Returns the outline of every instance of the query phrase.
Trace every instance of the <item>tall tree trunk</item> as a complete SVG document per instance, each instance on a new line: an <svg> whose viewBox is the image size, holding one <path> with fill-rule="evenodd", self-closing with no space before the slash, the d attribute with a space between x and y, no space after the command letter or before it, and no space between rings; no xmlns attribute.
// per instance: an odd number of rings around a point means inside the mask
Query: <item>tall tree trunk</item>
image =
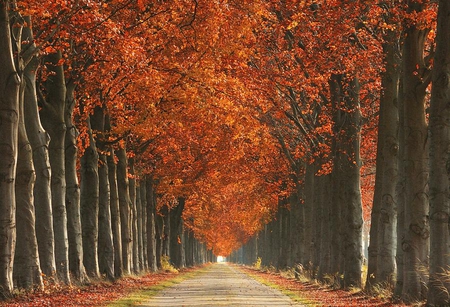
<svg viewBox="0 0 450 307"><path fill-rule="evenodd" d="M433 306L442 306L450 304L450 282L448 278L450 263L450 231L449 227L450 213L450 131L449 123L450 119L450 5L449 1L440 0L439 5L436 44L436 51L433 70L432 83L430 119L430 216L430 277L428 289L428 305Z"/></svg>
<svg viewBox="0 0 450 307"><path fill-rule="evenodd" d="M64 117L65 113L66 90L63 66L60 64L62 57L61 52L56 53L45 56L46 65L50 73L44 83L47 92L47 96L40 100L41 106L41 115L42 123L46 131L50 133L49 154L52 175L51 180L53 223L55 239L55 257L57 274L60 281L66 284L70 283L69 271L68 248L67 219L67 215L65 202L66 190L65 167L65 140L66 126Z"/></svg>
<svg viewBox="0 0 450 307"><path fill-rule="evenodd" d="M33 156L33 161L35 169L36 177L34 188L34 195L35 217L40 222L35 224L38 246L38 250L41 269L43 274L47 277L51 278L55 276L56 271L54 249L54 240L50 182L51 176L49 157L48 152L49 136L42 126L39 115L36 93L36 72L39 63L37 58L34 55L26 67L25 67L23 75L26 84L24 92L24 111L26 130L32 148ZM26 22L29 26L29 36L32 38L31 23L31 18L25 17ZM26 48L31 52L35 48L35 44L31 44ZM27 41L33 41L33 39L24 39Z"/></svg>
<svg viewBox="0 0 450 307"><path fill-rule="evenodd" d="M110 190L110 199L111 221L112 232L113 236L114 250L114 273L116 278L119 278L123 276L122 259L122 245L121 224L119 203L119 199L117 183L117 167L114 159L115 155L114 150L111 146L107 159Z"/></svg>
<svg viewBox="0 0 450 307"><path fill-rule="evenodd" d="M427 281L426 272L428 268L429 240L429 225L428 216L429 212L428 195L428 135L425 110L425 100L426 88L429 82L429 73L423 58L425 41L428 33L427 29L419 29L412 24L406 31L406 35L403 47L403 63L402 67L403 77L404 119L405 139L403 140L405 147L404 161L405 165L405 198L406 202L405 211L405 235L402 244L404 259L404 274L402 299L406 302L418 301L425 297L424 286ZM417 3L410 3L411 7L418 5Z"/></svg>
<svg viewBox="0 0 450 307"><path fill-rule="evenodd" d="M378 129L378 142L379 154L376 161L380 160L381 166L381 187L379 187L381 196L380 203L380 213L378 218L377 243L378 243L376 281L388 285L393 286L395 281L396 267L395 258L396 254L397 232L397 211L396 184L398 177L398 152L399 148L398 139L398 105L399 71L400 58L399 57L398 35L397 31L389 31L385 38L385 42L383 46L385 59L385 70L382 76L382 91L380 101L380 113Z"/></svg>
<svg viewBox="0 0 450 307"><path fill-rule="evenodd" d="M155 211L156 204L155 197L155 190L154 183L152 178L146 178L146 193L147 211L146 209L147 215L147 222L146 226L147 230L147 247L148 267L150 271L155 272L157 271L156 248Z"/></svg>
<svg viewBox="0 0 450 307"><path fill-rule="evenodd" d="M332 233L334 229L332 229L332 220L335 218L331 216L331 193L332 180L331 182L332 174L327 174L319 177L317 181L322 191L321 195L317 195L320 199L322 210L322 214L320 222L321 227L320 234L321 238L320 243L320 254L318 276L317 276L319 280L325 280L326 276L334 272L331 271L331 255Z"/></svg>
<svg viewBox="0 0 450 307"><path fill-rule="evenodd" d="M16 201L16 229L17 237L14 261L14 279L17 287L26 289L39 288L43 288L43 283L39 260L38 249L35 227L35 215L33 190L36 176L33 161L32 149L28 139L25 126L24 107L24 94L26 82L23 78L20 89L19 112L18 141L18 151L16 175L15 187ZM26 39L30 38L30 28L24 28L23 33L23 38ZM19 33L16 33L15 37L21 37Z"/></svg>
<svg viewBox="0 0 450 307"><path fill-rule="evenodd" d="M304 250L303 261L303 265L306 269L310 269L312 265L313 245L313 228L314 222L313 215L314 193L315 167L315 163L306 165L305 180L305 188L304 211L304 217L305 221L304 232L304 243L305 245Z"/></svg>
<svg viewBox="0 0 450 307"><path fill-rule="evenodd" d="M142 213L141 217L142 229L142 249L143 265L143 269L146 270L148 269L148 262L147 249L148 251L147 242L147 206L146 185L146 180L144 177L141 181L140 188L140 193Z"/></svg>
<svg viewBox="0 0 450 307"><path fill-rule="evenodd" d="M337 150L341 153L342 157L339 160L339 165L334 167L340 168L342 186L340 202L342 206L342 246L344 265L344 287L361 287L362 255L362 228L363 224L360 183L360 127L359 94L359 86L357 78L352 78L346 85L342 75L339 81L342 87L342 102L344 103L345 111L340 110L339 120L335 123L341 132L338 136Z"/></svg>
<svg viewBox="0 0 450 307"><path fill-rule="evenodd" d="M122 264L125 275L130 273L132 258L132 241L131 218L131 203L129 193L128 164L128 160L125 148L120 148L116 154L118 158L117 173L117 177L119 197L120 218L121 222L122 246Z"/></svg>
<svg viewBox="0 0 450 307"><path fill-rule="evenodd" d="M73 121L73 113L76 103L74 95L75 87L75 82L69 82L67 86L65 116L66 129L65 140L65 177L67 186L66 188L65 201L67 213L67 224L69 251L69 268L72 275L75 279L82 283L86 283L89 281L83 264L83 251L82 232L80 208L80 188L77 171L78 151L77 142L78 132Z"/></svg>
<svg viewBox="0 0 450 307"><path fill-rule="evenodd" d="M171 260L175 267L179 268L183 268L186 266L185 251L185 243L183 237L184 228L183 223L182 214L184 209L185 203L185 198L179 198L178 205L170 210L170 244Z"/></svg>
<svg viewBox="0 0 450 307"><path fill-rule="evenodd" d="M99 272L101 275L105 275L108 280L114 280L114 249L111 214L110 201L110 189L108 165L106 153L107 149L104 143L105 139L105 119L106 113L104 107L96 107L94 113L91 117L91 126L96 137L96 143L98 147L98 156L99 198L98 221L98 258Z"/></svg>
<svg viewBox="0 0 450 307"><path fill-rule="evenodd" d="M93 137L89 117L86 121L88 126L89 140L89 146L85 150L81 159L81 167L80 171L81 175L81 196L80 200L83 244L83 261L88 277L99 278L98 255L98 225L99 203L99 186L98 163L98 157L97 148Z"/></svg>
<svg viewBox="0 0 450 307"><path fill-rule="evenodd" d="M133 272L137 273L139 272L138 237L138 227L137 222L138 224L137 208L136 185L136 179L134 165L134 158L130 158L129 163L130 175L129 184L131 207L131 212L132 220L131 218L132 242L132 268Z"/></svg>
<svg viewBox="0 0 450 307"><path fill-rule="evenodd" d="M0 75L0 85L3 90L0 100L0 152L2 152L2 159L0 159L0 236L2 239L0 241L0 297L10 294L13 289L13 280L12 275L16 233L15 224L16 226L15 215L16 206L15 191L15 182L18 147L19 96L20 78L14 64L14 58L12 48L12 41L10 29L9 10L11 5L10 1L0 1L0 69L2 72Z"/></svg>
<svg viewBox="0 0 450 307"><path fill-rule="evenodd" d="M143 183L142 181L138 181L136 188L136 213L137 223L136 221L137 227L137 267L139 272L144 271L144 267L143 244L143 216L141 194L141 187Z"/></svg>

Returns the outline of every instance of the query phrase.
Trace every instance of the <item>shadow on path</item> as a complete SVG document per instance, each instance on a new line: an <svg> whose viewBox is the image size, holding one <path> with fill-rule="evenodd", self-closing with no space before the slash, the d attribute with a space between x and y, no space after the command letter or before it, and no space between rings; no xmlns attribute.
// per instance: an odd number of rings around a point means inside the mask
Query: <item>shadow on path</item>
<svg viewBox="0 0 450 307"><path fill-rule="evenodd" d="M156 306L162 307L169 306L305 306L291 300L291 299L279 291L264 285L241 272L235 268L224 263L217 263L210 266L207 271L172 287L166 289L159 293L150 300L142 305L147 307Z"/></svg>

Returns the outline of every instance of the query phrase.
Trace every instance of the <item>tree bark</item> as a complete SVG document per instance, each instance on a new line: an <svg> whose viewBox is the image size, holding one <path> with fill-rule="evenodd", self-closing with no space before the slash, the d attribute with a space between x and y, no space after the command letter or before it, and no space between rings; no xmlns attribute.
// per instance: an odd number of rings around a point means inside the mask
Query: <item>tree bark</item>
<svg viewBox="0 0 450 307"><path fill-rule="evenodd" d="M16 211L15 186L18 145L19 100L19 87L21 81L14 64L14 57L12 47L12 39L10 29L9 11L10 7L10 1L1 1L0 6L0 69L2 72L0 75L0 85L3 90L0 100L0 152L2 152L2 159L0 159L0 242L0 298L9 295L13 289L13 263L15 246L16 232L15 209Z"/></svg>
<svg viewBox="0 0 450 307"><path fill-rule="evenodd" d="M430 242L430 276L428 288L428 306L442 306L450 304L450 282L448 278L450 262L450 232L449 228L450 212L450 128L450 27L450 5L449 1L440 0L439 5L436 44L436 51L433 70L430 115Z"/></svg>
<svg viewBox="0 0 450 307"><path fill-rule="evenodd" d="M175 267L180 268L186 267L185 250L185 242L183 236L184 229L182 215L184 209L185 203L185 198L178 198L178 205L170 210L170 244L171 260Z"/></svg>
<svg viewBox="0 0 450 307"><path fill-rule="evenodd" d="M30 289L37 288L43 288L43 283L39 260L38 249L35 227L35 215L33 190L36 176L33 161L32 148L26 132L24 110L26 81L23 78L20 88L18 138L18 151L16 175L15 189L16 199L16 227L17 239L16 244L13 270L15 283L18 288ZM30 38L30 27L24 27L21 38L20 33L16 33L15 37L26 40ZM19 59L19 66L23 65L23 61ZM18 53L22 52L19 48Z"/></svg>
<svg viewBox="0 0 450 307"><path fill-rule="evenodd" d="M147 222L146 226L147 230L147 247L148 267L150 271L155 272L157 271L156 248L155 217L155 209L156 205L155 200L155 190L154 183L152 178L146 178L146 189L147 211Z"/></svg>
<svg viewBox="0 0 450 307"><path fill-rule="evenodd" d="M56 271L54 249L54 243L53 222L51 198L51 189L50 185L51 175L49 157L48 152L49 136L42 126L39 115L36 93L36 71L39 64L37 59L34 55L24 70L23 75L26 84L24 92L24 111L26 131L32 148L33 160L36 176L34 188L34 195L35 217L39 222L35 224L38 247L38 251L41 269L43 274L49 278L55 277ZM31 52L35 47L34 43L26 48ZM31 18L25 17L27 23L31 28ZM32 31L29 27L29 37L32 38ZM33 41L31 38L27 41Z"/></svg>
<svg viewBox="0 0 450 307"><path fill-rule="evenodd" d="M66 131L65 138L65 176L67 187L65 197L65 202L67 213L67 220L69 263L69 268L72 275L75 279L82 283L86 283L89 281L83 264L83 254L82 231L80 207L80 188L77 171L78 151L78 147L77 142L78 132L73 121L73 113L76 103L74 95L75 87L75 83L69 82L67 86L65 116Z"/></svg>
<svg viewBox="0 0 450 307"><path fill-rule="evenodd" d="M404 119L405 139L403 140L405 147L404 161L405 165L405 223L404 227L405 233L402 244L404 259L404 274L402 298L406 303L425 299L424 286L427 281L426 272L428 268L429 235L428 172L428 135L425 110L425 96L428 83L428 71L423 59L425 41L428 31L412 25L406 31L406 35L403 46L403 62L402 67L403 77Z"/></svg>
<svg viewBox="0 0 450 307"><path fill-rule="evenodd" d="M381 196L380 203L380 213L378 218L377 243L378 243L376 281L392 287L395 283L396 265L395 261L397 237L397 210L396 187L398 176L398 152L399 148L398 139L398 109L399 65L400 63L398 41L399 37L397 31L389 31L385 38L385 42L383 46L385 58L385 70L382 76L382 91L380 101L380 107L378 147L380 148L380 155L376 159L381 161L381 183L380 192Z"/></svg>
<svg viewBox="0 0 450 307"><path fill-rule="evenodd" d="M122 242L122 264L124 273L128 275L131 271L132 260L132 246L131 213L131 202L129 194L128 164L128 160L125 148L120 148L116 154L118 159L117 170L117 175L119 202L121 226Z"/></svg>
<svg viewBox="0 0 450 307"><path fill-rule="evenodd" d="M111 146L107 159L110 190L110 195L111 225L113 237L114 249L114 273L116 278L119 278L123 276L122 261L122 245L121 224L119 204L119 200L117 182L117 167L114 159L115 155L114 150Z"/></svg>
<svg viewBox="0 0 450 307"><path fill-rule="evenodd" d="M130 175L129 184L131 207L131 216L132 216L131 220L132 224L131 223L132 237L132 268L134 273L139 273L139 263L138 240L138 227L137 222L138 224L137 208L136 185L136 178L134 166L134 158L130 158L129 163Z"/></svg>
<svg viewBox="0 0 450 307"><path fill-rule="evenodd" d="M98 253L98 231L99 197L98 152L95 141L92 135L92 131L89 117L86 121L88 126L89 140L89 145L84 152L80 162L81 184L81 197L80 199L83 249L83 261L88 277L99 278Z"/></svg>
<svg viewBox="0 0 450 307"><path fill-rule="evenodd" d="M53 223L55 239L55 258L57 274L60 281L70 285L68 251L67 216L65 201L66 191L65 166L65 139L66 127L64 115L65 111L66 90L63 66L59 64L62 57L61 52L56 53L45 56L46 65L50 73L47 79L44 83L46 90L47 96L40 100L41 106L41 115L42 123L46 131L50 133L49 154L52 175L51 180Z"/></svg>
<svg viewBox="0 0 450 307"><path fill-rule="evenodd" d="M142 249L143 265L143 269L146 270L149 268L148 263L148 257L147 252L148 248L147 241L147 206L146 185L146 180L144 177L141 181L140 189L140 193L142 210L141 221L142 219Z"/></svg>

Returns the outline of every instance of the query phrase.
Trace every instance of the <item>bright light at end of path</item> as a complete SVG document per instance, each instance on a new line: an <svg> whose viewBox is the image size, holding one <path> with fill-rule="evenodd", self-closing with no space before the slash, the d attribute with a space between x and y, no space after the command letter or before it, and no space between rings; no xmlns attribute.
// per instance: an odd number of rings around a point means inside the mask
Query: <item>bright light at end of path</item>
<svg viewBox="0 0 450 307"><path fill-rule="evenodd" d="M224 262L225 261L225 257L221 256L218 256L217 258L217 262Z"/></svg>

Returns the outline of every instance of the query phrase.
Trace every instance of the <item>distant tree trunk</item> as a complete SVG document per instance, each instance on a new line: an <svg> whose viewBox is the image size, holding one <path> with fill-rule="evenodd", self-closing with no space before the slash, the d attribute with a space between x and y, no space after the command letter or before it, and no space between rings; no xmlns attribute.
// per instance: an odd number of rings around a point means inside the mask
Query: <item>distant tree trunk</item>
<svg viewBox="0 0 450 307"><path fill-rule="evenodd" d="M19 97L20 78L14 64L14 57L12 47L12 39L10 29L9 11L11 5L10 1L0 1L0 69L2 73L0 75L0 85L3 90L0 99L0 152L2 152L2 159L0 159L0 236L2 239L0 241L0 298L9 295L13 289L13 263L16 237L15 218L16 202L15 193L16 166L18 150Z"/></svg>
<svg viewBox="0 0 450 307"><path fill-rule="evenodd" d="M24 99L25 123L29 140L32 148L34 165L36 174L36 179L34 187L34 201L36 220L40 222L35 224L38 245L38 249L40 264L43 274L47 277L51 278L55 276L56 272L54 249L53 217L52 215L51 192L50 184L51 176L50 165L48 153L49 136L42 126L38 111L36 92L36 72L39 63L37 58L33 56L29 63L25 68L23 74L26 85L24 93ZM31 18L25 17L27 24L31 27ZM31 50L36 47L32 43L27 49ZM32 30L28 28L30 37L32 37Z"/></svg>
<svg viewBox="0 0 450 307"><path fill-rule="evenodd" d="M156 255L156 264L158 269L161 269L162 266L161 261L163 250L164 221L162 216L155 210L154 218L155 224L155 233L156 251L155 249Z"/></svg>
<svg viewBox="0 0 450 307"><path fill-rule="evenodd" d="M130 273L132 258L132 246L131 213L131 202L129 194L128 164L128 160L125 148L120 148L116 153L118 158L117 171L117 180L118 184L120 216L121 223L122 245L122 264L125 275Z"/></svg>
<svg viewBox="0 0 450 307"><path fill-rule="evenodd" d="M89 137L89 145L84 152L80 162L81 168L80 172L81 174L81 214L83 245L83 262L87 273L89 277L98 278L99 276L98 257L98 225L99 203L99 195L98 154L90 123L89 117L86 121L87 122Z"/></svg>
<svg viewBox="0 0 450 307"><path fill-rule="evenodd" d="M114 159L115 155L114 150L111 146L109 153L107 157L108 168L108 172L110 188L110 195L111 225L113 237L114 249L114 273L116 278L119 278L123 276L122 259L122 247L121 224L119 202L118 190L117 181L117 168Z"/></svg>
<svg viewBox="0 0 450 307"><path fill-rule="evenodd" d="M385 56L385 71L382 75L382 91L380 101L380 112L378 129L378 142L379 154L376 161L380 160L381 167L380 198L380 204L373 204L380 207L380 213L378 217L377 242L378 243L377 260L376 266L377 268L375 280L379 282L393 286L395 281L396 267L395 261L397 237L397 211L396 184L398 177L398 152L399 148L398 139L398 105L399 71L400 58L399 60L398 32L394 31L388 31L389 36L385 37L386 41L383 47Z"/></svg>
<svg viewBox="0 0 450 307"><path fill-rule="evenodd" d="M430 175L430 238L431 242L430 261L430 277L428 289L428 305L433 306L448 306L450 302L450 282L448 278L450 263L450 232L449 228L450 212L450 180L449 176L450 170L450 128L448 124L450 120L450 7L449 1L439 0L438 22L436 42L436 53L434 61L432 84L430 122L430 158L431 162Z"/></svg>
<svg viewBox="0 0 450 307"><path fill-rule="evenodd" d="M129 185L130 194L132 223L131 222L132 238L132 269L134 273L139 273L139 266L138 243L138 229L137 222L138 224L137 208L136 185L136 180L134 166L134 158L130 158L129 163L130 174Z"/></svg>
<svg viewBox="0 0 450 307"><path fill-rule="evenodd" d="M331 272L331 255L332 233L334 229L332 229L332 221L335 217L331 217L331 191L330 187L332 187L331 174L326 174L328 175L323 175L318 178L317 183L321 186L319 187L322 191L321 195L316 195L320 200L322 209L322 213L320 223L320 234L321 238L320 243L320 254L318 276L317 276L319 280L325 280L325 276L335 272Z"/></svg>
<svg viewBox="0 0 450 307"><path fill-rule="evenodd" d="M147 225L146 223L147 231L147 247L148 267L150 271L155 272L157 271L156 248L155 217L155 209L156 205L155 200L155 190L154 183L152 178L147 178L146 182L147 218Z"/></svg>
<svg viewBox="0 0 450 307"><path fill-rule="evenodd" d="M141 198L141 188L143 184L143 182L142 181L138 181L136 189L136 208L137 230L137 267L140 272L145 270L144 266L143 243L143 213L142 208L143 204Z"/></svg>
<svg viewBox="0 0 450 307"><path fill-rule="evenodd" d="M162 243L162 255L168 256L170 260L171 258L170 240L171 238L171 230L170 226L171 222L171 216L169 212L171 210L167 207L169 206L164 206L161 210L162 231L161 235Z"/></svg>
<svg viewBox="0 0 450 307"><path fill-rule="evenodd" d="M36 176L33 162L31 145L28 140L25 126L24 107L24 94L26 82L23 78L20 88L19 109L18 142L18 151L16 175L15 187L16 201L16 229L17 237L13 270L15 283L18 288L30 289L43 287L43 283L39 260L38 249L35 227L35 215L33 190ZM24 40L30 38L30 28L24 27L22 35ZM15 37L21 37L19 33L15 33ZM22 50L16 50L20 53Z"/></svg>
<svg viewBox="0 0 450 307"><path fill-rule="evenodd" d="M98 154L99 197L98 226L98 258L99 272L101 275L105 275L108 280L114 280L114 247L112 229L110 202L110 191L109 174L106 153L107 149L104 143L105 139L105 108L100 107L96 107L94 113L91 117L91 126L96 136L96 143L99 149Z"/></svg>
<svg viewBox="0 0 450 307"><path fill-rule="evenodd" d="M403 140L405 147L404 161L405 165L405 197L406 201L405 212L405 236L402 244L404 259L404 274L402 298L407 303L421 300L425 297L424 286L427 281L426 272L428 268L429 238L429 224L428 181L429 174L428 165L428 135L425 108L425 96L429 78L427 77L428 71L423 57L425 42L428 30L424 29L419 29L412 24L406 31L406 35L403 46L403 63L402 67L403 81L405 139ZM419 4L411 2L411 7Z"/></svg>
<svg viewBox="0 0 450 307"><path fill-rule="evenodd" d="M83 264L83 249L81 221L80 206L80 188L77 171L78 151L78 147L77 142L78 132L73 121L73 113L76 103L74 95L75 87L75 82L68 82L66 96L65 123L67 127L65 137L65 176L67 187L65 197L65 202L67 213L67 219L69 263L69 268L72 275L75 279L82 283L86 283L89 281Z"/></svg>
<svg viewBox="0 0 450 307"><path fill-rule="evenodd" d="M185 251L185 242L183 236L184 229L182 215L184 209L185 203L185 198L178 198L178 205L170 210L170 244L171 260L175 267L179 268L183 268L186 266Z"/></svg>
<svg viewBox="0 0 450 307"><path fill-rule="evenodd" d="M49 156L52 174L51 179L52 203L55 243L55 257L57 274L60 281L70 285L68 251L67 216L65 200L66 193L65 164L65 133L66 135L65 112L66 90L63 66L59 64L62 57L61 52L56 53L45 56L46 66L50 72L44 84L48 96L40 98L42 123L45 129L50 135L49 152Z"/></svg>
<svg viewBox="0 0 450 307"><path fill-rule="evenodd" d="M142 249L143 265L143 269L146 270L149 268L148 263L148 257L147 252L148 248L147 241L147 206L146 185L146 180L144 177L141 181L140 188L140 192L142 213L141 217L142 229Z"/></svg>
<svg viewBox="0 0 450 307"><path fill-rule="evenodd" d="M304 205L304 217L305 221L304 232L304 246L303 264L306 269L311 269L312 265L313 257L313 225L315 224L313 215L314 193L315 167L315 163L313 164L307 164L305 174L305 188L304 196L305 194Z"/></svg>

